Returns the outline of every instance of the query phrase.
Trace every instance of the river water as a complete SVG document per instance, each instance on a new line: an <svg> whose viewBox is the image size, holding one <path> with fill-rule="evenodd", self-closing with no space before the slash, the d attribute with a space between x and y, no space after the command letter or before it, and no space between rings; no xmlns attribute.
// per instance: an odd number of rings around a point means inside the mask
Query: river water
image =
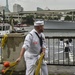
<svg viewBox="0 0 75 75"><path fill-rule="evenodd" d="M44 30L45 37L46 36L75 36L75 23L73 22L64 22L60 21L62 22L58 21L45 21ZM33 29L34 27L35 26L31 26L29 27L25 27L25 30L28 31L27 33Z"/></svg>

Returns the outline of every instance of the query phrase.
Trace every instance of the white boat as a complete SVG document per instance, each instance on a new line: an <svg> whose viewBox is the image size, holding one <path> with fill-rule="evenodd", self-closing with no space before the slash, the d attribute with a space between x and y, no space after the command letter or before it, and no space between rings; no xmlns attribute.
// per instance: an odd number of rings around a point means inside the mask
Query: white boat
<svg viewBox="0 0 75 75"><path fill-rule="evenodd" d="M0 23L0 36L6 34L10 34L10 33L12 30L12 26L10 24L6 23Z"/></svg>

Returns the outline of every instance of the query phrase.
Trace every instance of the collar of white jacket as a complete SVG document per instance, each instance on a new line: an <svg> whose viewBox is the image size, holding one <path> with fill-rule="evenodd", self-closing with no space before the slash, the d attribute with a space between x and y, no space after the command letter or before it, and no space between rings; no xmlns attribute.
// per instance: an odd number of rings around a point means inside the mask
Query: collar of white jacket
<svg viewBox="0 0 75 75"><path fill-rule="evenodd" d="M44 21L35 21L34 24L34 26L37 26L44 25Z"/></svg>

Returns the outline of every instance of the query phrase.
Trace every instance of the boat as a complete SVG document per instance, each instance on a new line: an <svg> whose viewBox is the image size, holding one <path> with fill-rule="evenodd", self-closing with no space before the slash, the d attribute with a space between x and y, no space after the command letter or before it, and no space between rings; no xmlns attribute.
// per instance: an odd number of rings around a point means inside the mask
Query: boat
<svg viewBox="0 0 75 75"><path fill-rule="evenodd" d="M25 27L29 27L25 24L18 23L17 25L14 25L14 28L15 32L20 33L29 32L25 30Z"/></svg>
<svg viewBox="0 0 75 75"><path fill-rule="evenodd" d="M0 23L0 36L2 36L6 34L10 34L12 30L12 26L10 24L6 23Z"/></svg>

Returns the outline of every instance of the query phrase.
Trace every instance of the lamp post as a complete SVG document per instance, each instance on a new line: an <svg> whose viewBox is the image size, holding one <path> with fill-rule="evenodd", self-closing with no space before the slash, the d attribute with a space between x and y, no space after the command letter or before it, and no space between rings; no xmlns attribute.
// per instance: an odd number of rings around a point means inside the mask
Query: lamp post
<svg viewBox="0 0 75 75"><path fill-rule="evenodd" d="M5 10L3 10L3 24L5 21Z"/></svg>

